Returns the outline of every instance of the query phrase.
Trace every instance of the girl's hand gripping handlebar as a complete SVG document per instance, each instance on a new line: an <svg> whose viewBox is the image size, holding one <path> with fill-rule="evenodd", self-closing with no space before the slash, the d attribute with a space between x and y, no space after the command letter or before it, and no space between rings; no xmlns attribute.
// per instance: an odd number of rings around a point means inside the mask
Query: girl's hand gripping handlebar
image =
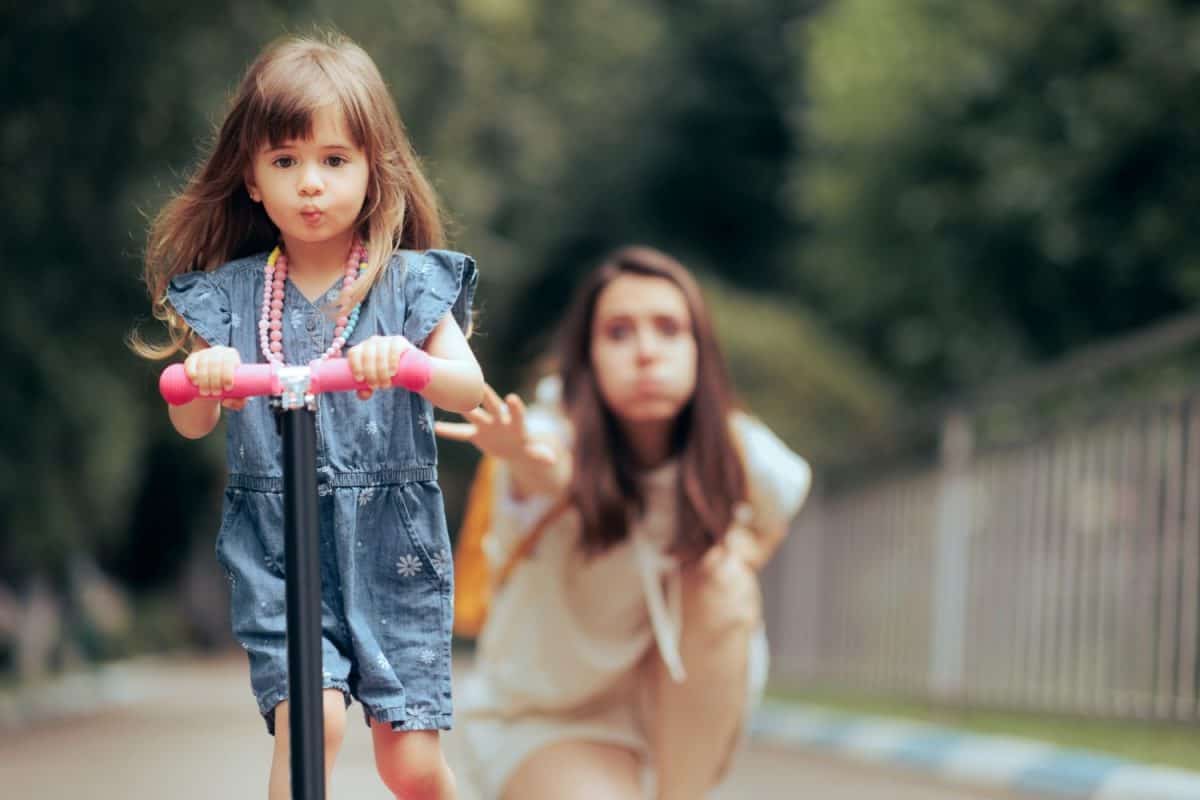
<svg viewBox="0 0 1200 800"><path fill-rule="evenodd" d="M368 383L356 381L345 357L323 361L314 361L306 367L280 367L270 364L243 364L236 368L233 388L218 395L209 395L213 399L241 398L280 395L286 390L280 375L285 370L307 370L308 381L307 392L311 394L372 389ZM398 369L392 379L392 385L417 392L428 386L432 371L432 362L427 353L413 346L401 355ZM161 395L170 405L184 405L199 396L199 391L188 377L181 362L166 368L160 377L159 386Z"/></svg>

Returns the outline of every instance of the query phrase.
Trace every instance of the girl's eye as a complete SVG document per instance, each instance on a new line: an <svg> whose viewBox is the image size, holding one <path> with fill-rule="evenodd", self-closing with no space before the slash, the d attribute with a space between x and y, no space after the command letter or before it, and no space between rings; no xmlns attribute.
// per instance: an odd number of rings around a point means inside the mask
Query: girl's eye
<svg viewBox="0 0 1200 800"><path fill-rule="evenodd" d="M335 155L327 158L327 163L333 167L339 167L347 163L347 159L343 156Z"/></svg>
<svg viewBox="0 0 1200 800"><path fill-rule="evenodd" d="M272 163L275 166L282 168L286 168L294 165L295 161L291 156L282 156L275 159Z"/></svg>

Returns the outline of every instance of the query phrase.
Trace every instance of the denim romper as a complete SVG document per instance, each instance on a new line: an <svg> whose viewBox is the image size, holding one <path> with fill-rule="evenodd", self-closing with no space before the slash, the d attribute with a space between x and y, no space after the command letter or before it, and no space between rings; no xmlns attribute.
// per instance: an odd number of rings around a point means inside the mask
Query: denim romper
<svg viewBox="0 0 1200 800"><path fill-rule="evenodd" d="M443 499L436 475L437 454L430 402L418 394L398 389L376 392L365 402L351 392L320 395L316 419L322 613L323 685L361 701L367 721L389 722L395 730L449 730L452 722L451 665L453 570ZM230 582L233 633L249 655L252 688L269 731L274 732L274 706L287 697L287 675L282 444L267 398L251 398L241 412L226 412L228 480L215 550ZM403 335L419 347L448 311L466 332L477 276L473 259L453 251L397 252L361 306L360 318L346 349L373 335ZM206 343L236 347L244 363L261 362L257 330L264 285L265 253L230 262L216 270L178 275L168 288L168 302ZM285 287L283 353L286 364L304 365L320 356L332 343L334 322L324 308L337 298L338 283L311 304L289 280Z"/></svg>

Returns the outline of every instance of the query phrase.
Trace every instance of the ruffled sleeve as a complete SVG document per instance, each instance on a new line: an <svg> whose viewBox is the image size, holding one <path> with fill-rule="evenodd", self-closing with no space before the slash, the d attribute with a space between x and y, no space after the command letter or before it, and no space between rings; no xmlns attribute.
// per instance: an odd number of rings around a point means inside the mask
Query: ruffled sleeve
<svg viewBox="0 0 1200 800"><path fill-rule="evenodd" d="M469 329L477 275L476 265L472 258L461 253L442 250L430 250L417 255L419 259L409 265L404 284L406 307L404 334L407 340L421 347L439 321L450 311L465 334Z"/></svg>
<svg viewBox="0 0 1200 800"><path fill-rule="evenodd" d="M764 424L748 415L739 413L734 418L734 431L740 443L746 468L752 526L761 531L773 530L788 524L799 511L809 491L812 477L809 464L795 453Z"/></svg>
<svg viewBox="0 0 1200 800"><path fill-rule="evenodd" d="M211 346L229 346L231 342L231 324L232 316L229 298L226 292L212 274L207 272L188 272L177 276L170 282L167 292L167 300L198 336Z"/></svg>

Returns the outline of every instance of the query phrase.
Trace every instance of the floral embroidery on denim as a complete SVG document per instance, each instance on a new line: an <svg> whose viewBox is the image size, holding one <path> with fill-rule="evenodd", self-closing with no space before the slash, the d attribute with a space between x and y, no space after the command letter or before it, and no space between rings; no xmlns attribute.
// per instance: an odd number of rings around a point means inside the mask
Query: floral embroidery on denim
<svg viewBox="0 0 1200 800"><path fill-rule="evenodd" d="M416 730L427 729L433 727L433 714L432 710L428 705L418 704L419 705L408 706L405 710L407 718L404 724L406 728Z"/></svg>
<svg viewBox="0 0 1200 800"><path fill-rule="evenodd" d="M416 556L410 555L402 555L396 565L397 572L403 577L412 577L418 574L421 570L422 566L420 561Z"/></svg>
<svg viewBox="0 0 1200 800"><path fill-rule="evenodd" d="M437 659L436 653L431 648L424 648L419 652L417 657L420 662L427 667L432 665Z"/></svg>

